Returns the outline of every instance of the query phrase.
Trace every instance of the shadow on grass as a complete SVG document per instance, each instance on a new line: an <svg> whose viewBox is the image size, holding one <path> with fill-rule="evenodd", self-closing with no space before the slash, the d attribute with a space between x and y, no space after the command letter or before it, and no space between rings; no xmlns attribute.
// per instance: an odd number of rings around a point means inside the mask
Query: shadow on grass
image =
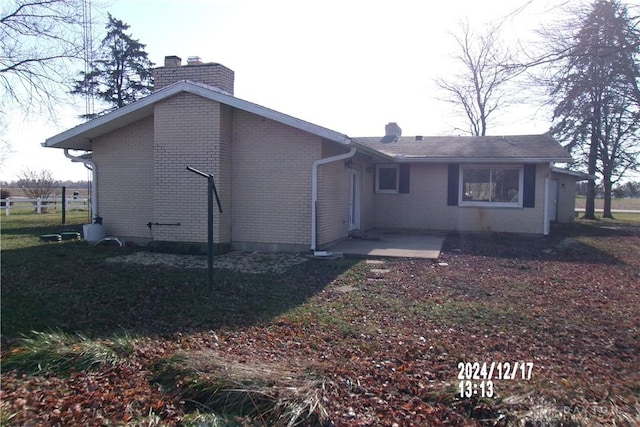
<svg viewBox="0 0 640 427"><path fill-rule="evenodd" d="M473 255L512 259L561 261L616 265L625 264L622 260L611 253L581 240L604 237L609 238L627 237L636 235L640 235L640 224L609 221L585 221L581 220L571 224L562 224L554 225L549 236L489 232L485 233L467 233L455 232L449 234L443 245L443 252L460 252Z"/></svg>
<svg viewBox="0 0 640 427"><path fill-rule="evenodd" d="M82 334L91 337L110 336L121 333L166 335L181 332L204 330L232 329L264 322L303 303L328 285L331 281L359 261L348 259L329 261L311 259L280 274L273 273L251 274L225 269L215 269L215 289L208 289L207 269L185 269L106 262L106 258L131 252L131 249L91 247L82 242L63 242L3 251L2 274L2 332L5 338L11 339L35 331L58 330Z"/></svg>

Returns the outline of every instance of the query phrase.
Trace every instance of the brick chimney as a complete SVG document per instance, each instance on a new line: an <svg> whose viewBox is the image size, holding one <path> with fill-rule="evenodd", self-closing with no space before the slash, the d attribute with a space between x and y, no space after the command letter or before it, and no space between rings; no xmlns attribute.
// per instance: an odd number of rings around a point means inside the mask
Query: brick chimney
<svg viewBox="0 0 640 427"><path fill-rule="evenodd" d="M177 67L181 66L181 62L182 60L180 57L176 56L165 56L164 66L167 67Z"/></svg>
<svg viewBox="0 0 640 427"><path fill-rule="evenodd" d="M234 91L234 72L230 69L218 63L204 63L198 56L189 57L186 65L182 65L182 59L177 56L165 56L164 67L159 67L154 70L154 91L183 80L188 80L216 87L232 95Z"/></svg>
<svg viewBox="0 0 640 427"><path fill-rule="evenodd" d="M389 122L385 127L385 135L380 142L385 143L396 142L402 134L402 130L396 122Z"/></svg>

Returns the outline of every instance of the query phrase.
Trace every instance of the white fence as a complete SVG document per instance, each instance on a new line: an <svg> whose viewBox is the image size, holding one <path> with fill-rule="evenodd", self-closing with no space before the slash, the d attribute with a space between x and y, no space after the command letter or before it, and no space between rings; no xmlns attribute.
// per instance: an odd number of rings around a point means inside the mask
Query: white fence
<svg viewBox="0 0 640 427"><path fill-rule="evenodd" d="M57 209L58 208L62 209L62 198L49 198L45 199L39 198L34 199L20 198L7 198L5 199L0 199L1 208L5 210L6 217L10 215L12 210L34 210L38 214L43 213L46 209L51 208ZM81 210L90 210L90 200L87 198L68 197L66 200L66 210L68 211L72 209Z"/></svg>

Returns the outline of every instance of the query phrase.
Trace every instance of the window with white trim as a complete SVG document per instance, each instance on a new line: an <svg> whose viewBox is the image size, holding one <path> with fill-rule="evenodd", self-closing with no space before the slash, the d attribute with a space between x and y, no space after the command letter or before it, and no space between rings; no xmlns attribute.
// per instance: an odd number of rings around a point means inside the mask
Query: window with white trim
<svg viewBox="0 0 640 427"><path fill-rule="evenodd" d="M459 206L482 206L505 207L522 207L523 181L523 167L485 166L469 165L460 167L460 179Z"/></svg>
<svg viewBox="0 0 640 427"><path fill-rule="evenodd" d="M400 180L399 165L377 165L376 170L376 192L381 193L399 193L399 184Z"/></svg>

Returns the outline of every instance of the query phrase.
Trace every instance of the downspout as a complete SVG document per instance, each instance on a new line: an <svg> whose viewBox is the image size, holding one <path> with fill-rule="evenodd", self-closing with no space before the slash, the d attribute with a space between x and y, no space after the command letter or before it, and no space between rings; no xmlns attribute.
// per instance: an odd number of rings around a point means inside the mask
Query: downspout
<svg viewBox="0 0 640 427"><path fill-rule="evenodd" d="M356 153L356 147L352 147L348 153L343 154L331 157L324 158L314 161L312 169L312 203L311 210L312 208L311 227L311 250L317 255L316 247L317 245L317 210L318 188L318 170L321 165L346 159L353 157Z"/></svg>
<svg viewBox="0 0 640 427"><path fill-rule="evenodd" d="M96 164L92 160L78 156L74 156L69 153L69 149L65 148L64 153L65 157L69 158L73 162L79 162L84 164L86 168L92 171L91 192L91 199L92 217L95 218L98 214L97 189L97 168Z"/></svg>
<svg viewBox="0 0 640 427"><path fill-rule="evenodd" d="M543 221L544 221L543 228L543 232L544 236L548 236L550 232L549 204L550 203L549 198L549 193L550 179L549 175L552 167L552 163L550 161L549 166L549 172L545 175L544 196L544 204Z"/></svg>

